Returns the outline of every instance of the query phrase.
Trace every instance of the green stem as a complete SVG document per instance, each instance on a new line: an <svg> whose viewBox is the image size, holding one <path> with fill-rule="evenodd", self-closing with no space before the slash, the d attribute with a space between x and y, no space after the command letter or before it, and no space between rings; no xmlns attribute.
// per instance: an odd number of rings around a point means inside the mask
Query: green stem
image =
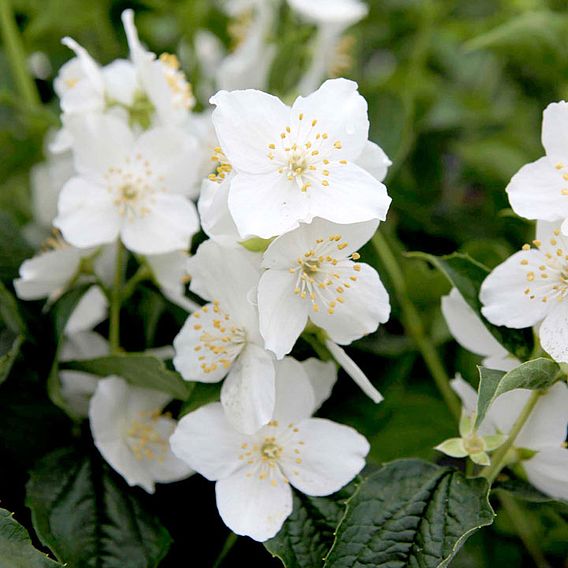
<svg viewBox="0 0 568 568"><path fill-rule="evenodd" d="M535 536L534 530L525 512L513 497L500 491L499 499L504 509L509 517L512 524L534 562L535 568L551 568L543 553Z"/></svg>
<svg viewBox="0 0 568 568"><path fill-rule="evenodd" d="M12 74L19 94L22 100L31 107L40 106L41 102L34 82L28 71L27 60L20 33L17 26L9 0L0 0L0 27Z"/></svg>
<svg viewBox="0 0 568 568"><path fill-rule="evenodd" d="M120 313L122 298L122 289L124 274L124 262L125 250L119 238L117 242L116 263L114 281L111 293L110 318L110 322L109 339L111 354L117 354L120 350Z"/></svg>
<svg viewBox="0 0 568 568"><path fill-rule="evenodd" d="M402 312L402 322L407 333L413 340L421 354L447 406L458 422L461 415L461 407L457 398L450 386L450 379L435 347L426 334L423 323L417 310L409 298L405 279L401 269L387 241L378 231L373 237L372 242L381 262L389 276Z"/></svg>
<svg viewBox="0 0 568 568"><path fill-rule="evenodd" d="M233 547L236 543L238 539L238 535L232 532L231 532L227 538L219 555L213 565L213 568L219 568Z"/></svg>
<svg viewBox="0 0 568 568"><path fill-rule="evenodd" d="M126 283L123 287L122 292L122 301L126 301L127 299L131 297L135 290L137 285L141 282L149 279L152 277L152 273L149 267L145 264L141 264L136 272Z"/></svg>
<svg viewBox="0 0 568 568"><path fill-rule="evenodd" d="M491 465L482 470L481 476L486 478L491 485L506 464L507 454L512 447L519 433L525 424L543 392L537 390L532 393L529 399L519 415L512 428L507 439L497 450L493 455L491 459Z"/></svg>

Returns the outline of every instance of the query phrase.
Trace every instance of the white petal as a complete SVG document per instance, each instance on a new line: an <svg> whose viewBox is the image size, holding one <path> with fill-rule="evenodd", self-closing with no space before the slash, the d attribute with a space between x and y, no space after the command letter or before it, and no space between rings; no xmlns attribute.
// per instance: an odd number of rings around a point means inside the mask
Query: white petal
<svg viewBox="0 0 568 568"><path fill-rule="evenodd" d="M272 419L275 401L275 372L273 355L258 346L249 343L243 350L233 365L223 385L221 392L221 402L225 411L227 418L235 429L246 434L253 434Z"/></svg>
<svg viewBox="0 0 568 568"><path fill-rule="evenodd" d="M226 345L223 341L224 333L217 329L215 322L220 319L224 325L231 327L239 324L230 320L225 320L225 313L216 313L214 304L209 304L202 309L191 314L174 340L174 346L176 354L173 360L174 366L182 375L185 380L212 383L220 381L228 372L231 365L240 352L244 345Z"/></svg>
<svg viewBox="0 0 568 568"><path fill-rule="evenodd" d="M473 387L458 374L457 374L455 378L450 381L450 385L459 397L462 403L463 408L468 415L470 415L476 410L477 404L477 392Z"/></svg>
<svg viewBox="0 0 568 568"><path fill-rule="evenodd" d="M381 147L374 142L368 141L364 147L361 156L355 160L355 164L368 172L380 182L384 180L388 172L388 168L393 164Z"/></svg>
<svg viewBox="0 0 568 568"><path fill-rule="evenodd" d="M213 480L223 479L230 476L243 466L243 461L238 459L242 452L241 444L250 442L250 438L235 431L227 420L221 403L214 403L203 406L197 410L186 415L179 422L170 440L172 450L176 456L184 461L193 469L208 479Z"/></svg>
<svg viewBox="0 0 568 568"><path fill-rule="evenodd" d="M80 177L74 177L66 183L60 195L59 202L59 213L53 224L62 231L61 232L66 241L77 247L89 247L112 242L116 240L118 236L121 222L121 218L118 209L114 204L111 196L104 187L93 184Z"/></svg>
<svg viewBox="0 0 568 568"><path fill-rule="evenodd" d="M326 341L326 346L329 350L337 362L362 390L373 402L378 403L384 400L382 396L369 380L360 368L347 354L341 347L330 340Z"/></svg>
<svg viewBox="0 0 568 568"><path fill-rule="evenodd" d="M73 152L75 164L78 173L98 182L104 183L103 175L110 167L120 165L124 162L131 152L134 142L134 137L127 125L121 120L113 116L92 113L65 118L64 125L73 137Z"/></svg>
<svg viewBox="0 0 568 568"><path fill-rule="evenodd" d="M78 270L81 259L80 250L70 247L46 252L24 262L19 269L20 277L14 281L14 287L18 298L26 300L36 300L59 294Z"/></svg>
<svg viewBox="0 0 568 568"><path fill-rule="evenodd" d="M331 361L325 362L315 358L309 358L301 363L308 376L314 392L315 400L315 405L314 412L318 410L319 408L331 395L332 390L337 380L337 366Z"/></svg>
<svg viewBox="0 0 568 568"><path fill-rule="evenodd" d="M126 220L123 224L121 232L122 240L128 249L141 254L161 254L179 250L187 250L191 238L199 229L198 215L194 204L182 195L160 193L155 197L155 201L151 206L150 212L146 215Z"/></svg>
<svg viewBox="0 0 568 568"><path fill-rule="evenodd" d="M185 289L184 281L187 274L186 267L188 256L187 252L183 250L173 251L174 252L158 255L147 255L146 260L150 267L154 277L159 286L165 293L169 293L170 295L183 297Z"/></svg>
<svg viewBox="0 0 568 568"><path fill-rule="evenodd" d="M329 183L327 187L314 185L306 193L311 198L310 205L310 218L301 220L309 221L314 217L320 217L340 224L356 223L374 219L385 220L391 201L383 184L375 179L372 175L353 163L341 164L332 161L327 167L330 174L326 179Z"/></svg>
<svg viewBox="0 0 568 568"><path fill-rule="evenodd" d="M535 487L544 493L556 499L562 499L568 502L568 449L559 447L548 449L541 451L528 461L522 462L529 480Z"/></svg>
<svg viewBox="0 0 568 568"><path fill-rule="evenodd" d="M568 423L568 384L558 381L546 394L540 398L515 443L516 447L524 447L536 450L560 446L566 439Z"/></svg>
<svg viewBox="0 0 568 568"><path fill-rule="evenodd" d="M248 536L257 541L264 541L276 535L282 526L284 521L292 511L292 493L289 485L284 482L282 474L275 467L272 479L261 479L253 475L248 478L246 469L216 483L216 497L219 513L225 524L236 534ZM274 486L271 481L275 482Z"/></svg>
<svg viewBox="0 0 568 568"><path fill-rule="evenodd" d="M390 305L388 293L384 287L375 269L364 263L358 263L359 271L351 274L356 275L357 281L351 283L351 287L338 296L343 297L343 303L338 303L334 309L334 313L330 314L324 309L310 313L310 319L318 326L326 330L331 339L338 344L346 345L359 338L376 330L379 324L388 321L390 314Z"/></svg>
<svg viewBox="0 0 568 568"><path fill-rule="evenodd" d="M292 115L304 114L307 121L317 120L319 129L328 134L330 140L341 142L343 149L337 152L337 159L344 159L353 160L359 158L368 140L369 123L367 115L367 104L365 100L358 92L358 87L355 82L344 79L333 79L327 81L316 91L306 97L299 97L295 102L292 108Z"/></svg>
<svg viewBox="0 0 568 568"><path fill-rule="evenodd" d="M203 230L210 238L225 246L236 246L241 239L234 221L228 207L228 198L230 185L233 177L232 174L220 184L210 180L204 180L201 190L198 206L199 213Z"/></svg>
<svg viewBox="0 0 568 568"><path fill-rule="evenodd" d="M316 403L315 393L308 375L303 365L291 357L286 357L277 363L276 370L276 405L274 411L274 419L280 421L284 424L301 421L311 416L315 409Z"/></svg>
<svg viewBox="0 0 568 568"><path fill-rule="evenodd" d="M562 194L562 190L567 187L567 183L562 176L567 170L560 171L555 168L555 162L548 157L543 157L535 162L525 165L514 175L506 189L512 208L518 215L530 219L538 219L553 221L568 217L568 196Z"/></svg>
<svg viewBox="0 0 568 568"><path fill-rule="evenodd" d="M245 239L252 236L267 238L285 233L298 227L300 221L310 222L313 217L310 212L311 202L311 197L308 192L302 192L295 181L289 181L285 175L272 171L267 173L254 175L246 173L239 173L232 179L229 192L228 207L241 237ZM250 207L253 202L255 207Z"/></svg>
<svg viewBox="0 0 568 568"><path fill-rule="evenodd" d="M78 332L92 329L107 318L108 310L108 303L107 299L98 286L92 286L83 296L74 310L67 322L65 328L66 335L72 335Z"/></svg>
<svg viewBox="0 0 568 568"><path fill-rule="evenodd" d="M307 495L322 496L334 493L351 481L365 467L365 458L369 451L370 447L366 439L353 428L335 423L328 420L315 418L306 420L297 425L298 431L297 436L305 443L300 446L300 454L285 451L280 462L282 468L292 485Z"/></svg>
<svg viewBox="0 0 568 568"><path fill-rule="evenodd" d="M560 304L559 302L545 318L539 330L539 334L542 348L556 361L560 363L568 363L568 302L565 298Z"/></svg>
<svg viewBox="0 0 568 568"><path fill-rule="evenodd" d="M482 361L482 366L491 369L503 371L507 372L517 367L521 364L521 361L504 350L502 353L488 357L484 358Z"/></svg>
<svg viewBox="0 0 568 568"><path fill-rule="evenodd" d="M134 66L129 60L117 59L104 67L102 71L105 85L106 96L112 101L116 101L126 106L132 106L136 92L139 87Z"/></svg>
<svg viewBox="0 0 568 568"><path fill-rule="evenodd" d="M280 359L290 352L299 336L307 323L309 302L303 300L294 294L294 281L290 274L285 271L275 270L268 270L262 275L258 287L258 300L260 327L260 331L265 342L265 347L270 350Z"/></svg>
<svg viewBox="0 0 568 568"><path fill-rule="evenodd" d="M538 251L533 249L529 251L520 251L495 268L485 280L482 285L480 293L480 299L483 305L482 313L490 322L496 325L505 325L512 328L523 328L537 324L543 319L550 308L550 304L542 301L538 292L544 281L540 279L532 281L527 281L527 270L520 262L527 259L530 264L538 265L546 264L544 256ZM529 294L524 293L527 288L536 291ZM533 299L529 298L533 294L538 295Z"/></svg>
<svg viewBox="0 0 568 568"><path fill-rule="evenodd" d="M138 152L149 161L154 175L160 177L161 181L168 192L177 193L188 195L197 179L198 157L197 142L195 138L180 128L163 128L158 127L147 131L140 136L135 145L134 152Z"/></svg>
<svg viewBox="0 0 568 568"><path fill-rule="evenodd" d="M274 166L267 156L269 149L269 144L277 142L288 123L290 118L290 109L276 97L259 91L250 89L241 91L220 91L210 99L210 103L216 105L212 118L220 144L233 167L240 171L245 171L251 173L261 173L273 170Z"/></svg>
<svg viewBox="0 0 568 568"><path fill-rule="evenodd" d="M342 24L346 26L350 25L364 18L368 12L368 8L364 3L359 0L288 0L289 5L304 17L317 24Z"/></svg>
<svg viewBox="0 0 568 568"><path fill-rule="evenodd" d="M484 357L502 355L507 355L506 351L491 334L476 314L463 298L457 289L453 288L449 295L443 297L441 301L441 307L444 317L452 335L460 345L466 349L476 354Z"/></svg>
<svg viewBox="0 0 568 568"><path fill-rule="evenodd" d="M564 101L549 103L543 113L542 136L542 143L550 160L556 162L561 162L566 159L568 152L568 136L567 132L568 126L568 104Z"/></svg>

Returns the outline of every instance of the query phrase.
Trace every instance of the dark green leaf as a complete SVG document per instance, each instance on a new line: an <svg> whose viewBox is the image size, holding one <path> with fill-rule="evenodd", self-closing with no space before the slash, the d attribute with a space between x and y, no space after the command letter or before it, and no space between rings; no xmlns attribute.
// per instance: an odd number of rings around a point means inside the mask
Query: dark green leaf
<svg viewBox="0 0 568 568"><path fill-rule="evenodd" d="M0 330L0 385L7 378L12 368L12 366L19 352L24 337L20 335L16 335L9 329Z"/></svg>
<svg viewBox="0 0 568 568"><path fill-rule="evenodd" d="M17 277L19 272L19 268L22 262L33 255L33 251L29 244L21 237L18 227L15 225L10 216L4 212L0 212L0 280L11 280Z"/></svg>
<svg viewBox="0 0 568 568"><path fill-rule="evenodd" d="M311 497L294 492L293 499L293 511L286 521L277 536L264 543L268 551L274 556L279 558L287 568L303 568L321 566L324 558L333 543L334 532L346 509L345 503L353 494L357 485L357 480L330 497Z"/></svg>
<svg viewBox="0 0 568 568"><path fill-rule="evenodd" d="M181 417L209 403L219 401L221 388L221 383L203 383L194 382L190 383L187 383L189 388L189 396L181 409L180 416Z"/></svg>
<svg viewBox="0 0 568 568"><path fill-rule="evenodd" d="M554 384L559 378L561 371L559 365L550 359L540 358L525 363L506 373L479 367L480 377L476 425L481 424L489 408L496 398L509 391L522 388L532 390L546 389Z"/></svg>
<svg viewBox="0 0 568 568"><path fill-rule="evenodd" d="M39 462L32 472L27 487L26 505L32 510L33 525L41 541L53 551L59 560L72 568L147 568L156 567L166 554L171 543L169 534L159 521L144 508L132 490L117 482L107 466L98 456L82 454L72 448L65 448L48 455Z"/></svg>
<svg viewBox="0 0 568 568"><path fill-rule="evenodd" d="M502 481L498 481L493 485L492 490L506 492L519 499L526 501L538 503L553 502L553 498L541 492L526 481L518 478L508 479Z"/></svg>
<svg viewBox="0 0 568 568"><path fill-rule="evenodd" d="M169 394L179 400L186 400L190 392L189 382L184 381L178 373L168 370L163 361L153 356L140 354L119 354L121 355L107 356L89 360L73 361L67 362L61 365L63 368L81 371L102 377L113 375L119 376L136 386L158 390Z"/></svg>
<svg viewBox="0 0 568 568"><path fill-rule="evenodd" d="M0 318L6 327L12 331L18 333L24 333L26 326L19 312L16 299L0 281Z"/></svg>
<svg viewBox="0 0 568 568"><path fill-rule="evenodd" d="M367 568L379 566L386 568L402 568L408 566L426 568L440 568L446 566L464 541L476 530L493 522L494 513L487 499L489 487L484 479L467 479L459 472L451 468L437 466L427 462L412 459L396 461L386 465L362 483L353 497L348 501L346 513L337 530L335 543L325 562L325 568Z"/></svg>
<svg viewBox="0 0 568 568"><path fill-rule="evenodd" d="M52 560L51 560L43 553L34 548L32 544L26 529L15 520L10 512L4 509L0 509L0 566L7 568L55 568L62 565Z"/></svg>
<svg viewBox="0 0 568 568"><path fill-rule="evenodd" d="M533 343L532 330L528 329L519 330L507 328L503 326L494 326L485 319L481 312L482 307L479 298L480 287L489 273L487 268L467 255L456 253L446 256L436 256L418 252L409 253L409 256L423 259L429 262L444 274L450 282L460 293L464 299L495 339L511 353L522 360L527 359L532 351Z"/></svg>

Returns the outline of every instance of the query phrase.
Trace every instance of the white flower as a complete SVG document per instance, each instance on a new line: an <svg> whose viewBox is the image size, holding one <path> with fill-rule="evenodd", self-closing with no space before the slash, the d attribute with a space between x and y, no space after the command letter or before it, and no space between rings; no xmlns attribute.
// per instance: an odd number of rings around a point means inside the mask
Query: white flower
<svg viewBox="0 0 568 568"><path fill-rule="evenodd" d="M73 411L80 417L87 417L89 409L89 402L97 387L99 381L98 377L82 371L66 370L59 370L59 376L61 383L61 394ZM66 336L60 355L60 362L75 360L85 360L108 355L109 351L108 342L100 335L91 331L83 331Z"/></svg>
<svg viewBox="0 0 568 568"><path fill-rule="evenodd" d="M378 325L387 321L390 313L390 308L388 295L375 270L367 264L356 262L361 256L356 252L376 231L377 221L347 225L340 225L316 218L311 224L303 224L297 229L278 238L271 243L264 255L262 266L267 269L263 274L258 285L258 299L261 331L266 346L280 358L289 353L310 318L315 325L325 330L333 341L345 345L377 329Z"/></svg>
<svg viewBox="0 0 568 568"><path fill-rule="evenodd" d="M566 276L568 268L568 238L561 235L559 223L538 222L537 227L537 239L533 242L535 249L528 244L523 246L523 250L515 254L493 270L481 287L480 298L483 305L482 313L491 323L512 328L522 328L536 325L542 322L539 332L542 347L558 362L568 362L568 282Z"/></svg>
<svg viewBox="0 0 568 568"><path fill-rule="evenodd" d="M108 300L99 287L95 285L90 287L80 300L73 311L66 324L65 329L65 335L70 336L76 333L90 330L106 319L108 314Z"/></svg>
<svg viewBox="0 0 568 568"><path fill-rule="evenodd" d="M322 496L334 493L354 478L364 466L369 447L368 442L353 429L324 419L310 418L314 405L314 395L301 364L290 357L278 363L277 380L277 402L274 418L268 425L252 436L243 435L233 429L227 420L220 404L209 404L182 418L171 439L172 451L209 480L216 481L217 506L223 520L236 534L247 535L258 541L264 541L276 534L292 510L292 493L290 485L308 495Z"/></svg>
<svg viewBox="0 0 568 568"><path fill-rule="evenodd" d="M538 489L552 497L568 500L568 450L565 444L568 421L568 386L561 381L552 386L538 401L529 418L521 430L515 441L514 446L518 451L517 456L530 482ZM524 389L519 389L505 393L498 397L489 409L478 431L483 435L499 433L508 434L531 395L531 391ZM477 395L474 389L460 377L452 381L452 386L461 398L466 412L473 415L477 402Z"/></svg>
<svg viewBox="0 0 568 568"><path fill-rule="evenodd" d="M176 425L176 421L161 411L172 399L167 395L158 391L131 386L121 378L112 376L104 379L100 379L95 393L90 402L89 414L91 429L96 447L105 459L127 482L131 486L138 485L153 494L156 481L164 483L182 480L194 472L183 462L175 457L170 449L169 438Z"/></svg>
<svg viewBox="0 0 568 568"><path fill-rule="evenodd" d="M134 14L132 10L125 10L122 15L123 24L125 29L130 50L131 59L134 64L139 82L148 98L154 107L160 124L166 126L180 126L189 118L189 112L195 103L190 84L187 81L176 56L171 54L162 54L158 59L154 53L148 51L141 45L134 23Z"/></svg>
<svg viewBox="0 0 568 568"><path fill-rule="evenodd" d="M519 215L529 219L535 219L554 222L559 221L563 234L568 235L568 139L566 135L568 127L568 103L562 102L552 103L544 110L542 129L542 143L546 152L546 156L521 168L508 185L507 190L512 208Z"/></svg>
<svg viewBox="0 0 568 568"><path fill-rule="evenodd" d="M79 175L67 182L60 195L59 214L54 223L61 231L68 242L79 247L88 247L115 241L119 235L126 247L141 254L159 254L188 248L190 237L198 231L198 220L195 207L185 196L191 185L195 172L193 154L195 147L194 140L180 130L163 128L153 129L136 138L123 122L111 116L88 115L83 118L69 121L68 126L73 133L75 164Z"/></svg>
<svg viewBox="0 0 568 568"><path fill-rule="evenodd" d="M482 366L492 369L507 371L511 370L520 364L520 361L513 356L494 338L457 289L453 288L449 295L443 297L441 303L441 309L451 334L460 345L473 353L483 357Z"/></svg>
<svg viewBox="0 0 568 568"><path fill-rule="evenodd" d="M253 236L268 238L294 229L302 222L309 222L315 217L345 224L385 218L390 202L384 185L355 163L361 156L367 144L368 132L367 104L358 92L356 83L342 79L325 82L316 92L305 98L299 97L291 108L285 105L276 97L254 90L217 93L210 101L217 106L213 114L213 120L222 149L236 174L231 183L228 202L231 213L242 238Z"/></svg>
<svg viewBox="0 0 568 568"><path fill-rule="evenodd" d="M230 421L243 432L252 433L268 422L272 418L274 407L274 365L273 356L265 350L258 326L258 311L253 302L259 275L258 261L254 255L243 249L224 248L212 241L206 241L199 248L195 256L188 260L188 271L191 275L191 290L211 302L191 315L174 341L176 353L173 364L186 380L205 382L217 382L227 376L221 391L221 400Z"/></svg>
<svg viewBox="0 0 568 568"><path fill-rule="evenodd" d="M320 84L322 80L329 76L335 59L339 41L344 31L350 26L364 18L368 12L367 6L359 0L287 0L290 6L309 22L317 26L317 33L314 43L311 64L299 83L299 92L303 94L311 92Z"/></svg>

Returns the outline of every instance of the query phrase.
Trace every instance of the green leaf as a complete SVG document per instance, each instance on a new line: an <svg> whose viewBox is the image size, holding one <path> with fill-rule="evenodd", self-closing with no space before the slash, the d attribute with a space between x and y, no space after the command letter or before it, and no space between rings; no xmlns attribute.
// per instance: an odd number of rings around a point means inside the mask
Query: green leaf
<svg viewBox="0 0 568 568"><path fill-rule="evenodd" d="M501 326L496 326L487 321L480 311L482 307L479 297L481 285L489 273L487 268L467 255L456 253L446 256L436 256L419 252L414 252L407 255L414 258L420 258L429 262L446 276L449 281L460 293L466 302L472 309L495 339L511 353L522 360L527 359L532 351L533 345L532 329L512 329Z"/></svg>
<svg viewBox="0 0 568 568"><path fill-rule="evenodd" d="M489 525L493 522L494 514L488 500L488 484L483 478L467 479L459 472L449 467L440 467L424 461L410 459L396 461L386 465L362 483L355 494L347 503L347 511L337 529L335 542L325 562L325 568L369 568L378 566L392 568L402 568L408 566L426 568L441 568L446 566L466 539L481 527Z"/></svg>
<svg viewBox="0 0 568 568"><path fill-rule="evenodd" d="M19 273L19 268L22 262L33 255L33 250L27 242L20 236L20 232L17 226L9 215L4 212L0 212L0 280L11 280L17 277Z"/></svg>
<svg viewBox="0 0 568 568"><path fill-rule="evenodd" d="M158 390L169 394L177 399L185 401L190 393L190 387L188 382L184 381L178 373L168 370L162 360L149 355L137 354L121 354L109 356L86 360L64 362L60 367L73 370L81 371L102 377L116 375L123 378L135 386Z"/></svg>
<svg viewBox="0 0 568 568"><path fill-rule="evenodd" d="M43 553L34 548L32 544L28 533L25 528L18 523L13 517L12 513L4 509L0 509L0 565L9 568L54 568L62 565L50 559ZM9 564L3 563L9 560Z"/></svg>
<svg viewBox="0 0 568 568"><path fill-rule="evenodd" d="M189 396L183 405L180 412L180 418L185 415L209 403L215 402L220 400L221 382L215 383L204 383L192 382L187 384L189 388Z"/></svg>
<svg viewBox="0 0 568 568"><path fill-rule="evenodd" d="M525 363L506 373L499 371L478 367L480 375L479 391L477 409L476 427L480 425L492 403L501 395L512 390L519 389L539 390L548 388L557 382L562 373L559 365L550 359L540 358Z"/></svg>
<svg viewBox="0 0 568 568"><path fill-rule="evenodd" d="M555 501L553 498L541 492L529 483L519 478L513 478L500 481L499 480L492 486L492 490L497 491L502 491L508 493L517 498L525 501L537 503L546 503Z"/></svg>
<svg viewBox="0 0 568 568"><path fill-rule="evenodd" d="M33 470L27 486L26 505L31 509L33 525L41 541L53 551L57 558L71 568L124 568L143 568L156 567L166 554L171 544L170 535L157 519L144 508L132 490L116 481L109 468L97 455L85 455L72 448L64 448L50 454L41 460Z"/></svg>
<svg viewBox="0 0 568 568"><path fill-rule="evenodd" d="M0 330L0 384L4 382L8 376L12 368L14 362L19 352L24 337L20 335L16 335L9 329Z"/></svg>
<svg viewBox="0 0 568 568"><path fill-rule="evenodd" d="M7 328L14 332L21 333L25 331L26 327L18 308L17 302L15 298L0 281L0 317Z"/></svg>
<svg viewBox="0 0 568 568"><path fill-rule="evenodd" d="M346 509L345 503L353 494L360 480L356 480L338 492L328 497L311 497L295 492L293 496L293 510L280 531L275 537L265 542L264 545L273 556L279 558L287 568L303 568L321 566L323 560L333 543L334 532Z"/></svg>

